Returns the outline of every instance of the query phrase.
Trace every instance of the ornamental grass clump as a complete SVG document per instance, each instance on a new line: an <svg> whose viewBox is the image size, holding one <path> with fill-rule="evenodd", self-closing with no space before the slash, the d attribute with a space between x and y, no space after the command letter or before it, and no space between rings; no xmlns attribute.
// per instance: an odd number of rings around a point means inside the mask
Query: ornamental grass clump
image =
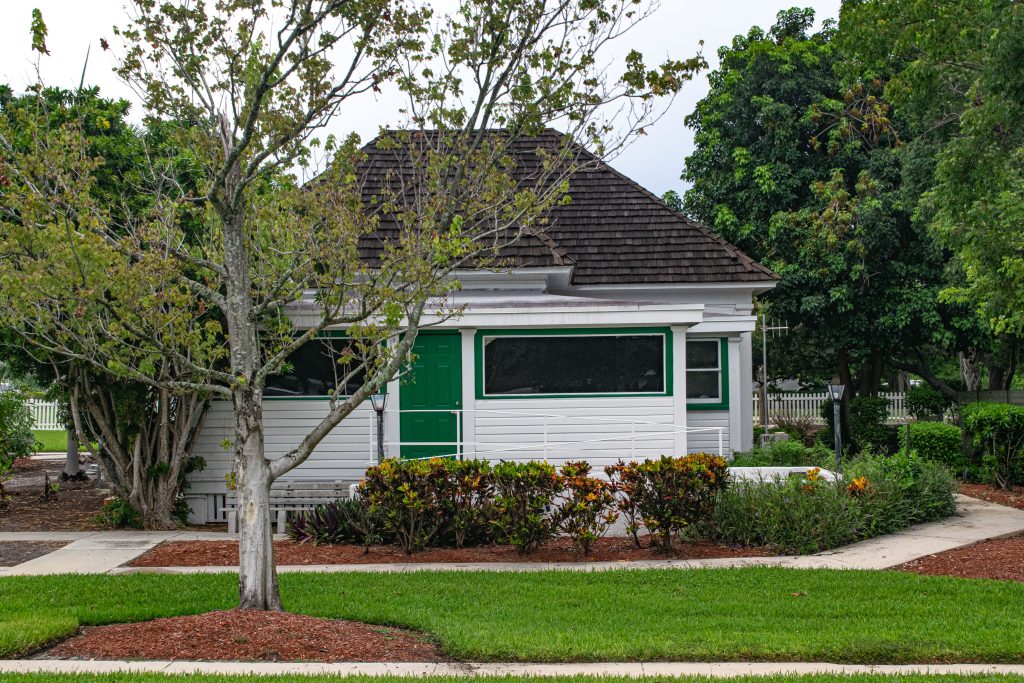
<svg viewBox="0 0 1024 683"><path fill-rule="evenodd" d="M618 514L615 510L615 496L610 482L591 476L591 465L585 461L565 463L561 468L561 476L563 487L560 506L557 513L559 529L573 540L574 547L581 551L584 556L589 556L592 544L606 533L610 526L618 520Z"/></svg>
<svg viewBox="0 0 1024 683"><path fill-rule="evenodd" d="M386 535L382 519L372 511L368 500L364 495L356 498L339 500L302 512L291 521L288 528L288 536L297 543L309 543L314 545L351 543L363 545L365 552L369 552L369 546L394 539Z"/></svg>
<svg viewBox="0 0 1024 683"><path fill-rule="evenodd" d="M721 493L713 514L701 530L707 536L721 542L749 547L762 546L799 554L819 552L860 540L894 532L915 524L945 518L955 512L956 483L950 471L940 464L922 459L912 452L892 455L865 454L849 463L844 480L828 480L817 467L802 474L765 480L740 480Z"/></svg>
<svg viewBox="0 0 1024 683"><path fill-rule="evenodd" d="M727 465L723 458L705 453L699 453L676 458L665 456L655 460L646 460L640 463L619 464L607 470L616 490L625 494L620 500L620 509L627 508L657 540L658 546L665 551L671 550L672 538L683 530L708 518L715 507L717 497L728 485Z"/></svg>
<svg viewBox="0 0 1024 683"><path fill-rule="evenodd" d="M522 554L528 553L553 536L557 530L554 509L555 500L562 490L562 480L554 466L546 462L529 461L525 462L502 462L493 467L495 516L492 523L497 533L497 540L516 546Z"/></svg>

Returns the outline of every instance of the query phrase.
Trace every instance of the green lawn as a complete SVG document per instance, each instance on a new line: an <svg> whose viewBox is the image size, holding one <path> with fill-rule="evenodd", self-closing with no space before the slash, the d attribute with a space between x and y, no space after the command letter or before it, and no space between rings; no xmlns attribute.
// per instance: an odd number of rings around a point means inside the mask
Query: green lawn
<svg viewBox="0 0 1024 683"><path fill-rule="evenodd" d="M389 676L374 677L370 676L227 676L194 674L172 675L133 673L109 673L101 675L75 674L0 674L0 683L40 683L48 680L57 683L257 683L327 683L341 681L345 683L456 683L578 683L656 683L666 681L666 677L627 678L599 676L550 677L453 677L435 676L416 678ZM876 674L846 676L832 675L815 675L803 676L789 675L754 677L750 676L725 679L713 679L702 677L682 677L669 680L679 683L709 683L714 680L724 683L1022 683L1024 677L988 675L959 676L951 675L911 675L899 676Z"/></svg>
<svg viewBox="0 0 1024 683"><path fill-rule="evenodd" d="M1024 621L1020 617L1024 584L921 576L905 573L748 568L719 570L509 573L419 572L407 574L283 574L280 581L287 609L320 617L341 617L373 623L409 627L434 634L450 656L465 660L519 661L716 660L829 661L874 663L940 661L1024 662ZM226 575L164 575L9 577L0 579L0 656L22 652L73 633L79 625L132 621L233 607L236 576Z"/></svg>
<svg viewBox="0 0 1024 683"><path fill-rule="evenodd" d="M33 432L36 440L43 445L38 452L65 452L67 447L67 432L62 430L58 431L48 430L37 430Z"/></svg>

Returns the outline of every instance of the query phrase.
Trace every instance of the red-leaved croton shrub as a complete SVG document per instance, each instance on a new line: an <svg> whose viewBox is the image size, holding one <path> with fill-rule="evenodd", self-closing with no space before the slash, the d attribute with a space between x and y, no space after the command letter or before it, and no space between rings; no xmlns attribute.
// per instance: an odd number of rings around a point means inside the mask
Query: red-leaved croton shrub
<svg viewBox="0 0 1024 683"><path fill-rule="evenodd" d="M615 496L612 486L608 481L590 476L591 466L587 461L565 463L561 468L561 475L563 486L560 506L558 510L559 529L573 540L574 546L585 555L589 555L593 542L604 535L610 527L619 518L615 508Z"/></svg>
<svg viewBox="0 0 1024 683"><path fill-rule="evenodd" d="M663 456L659 459L617 464L605 469L616 491L619 508L625 516L635 539L639 521L657 540L659 546L666 551L671 549L672 538L684 529L710 517L718 495L728 484L727 464L723 458L705 452L679 457Z"/></svg>

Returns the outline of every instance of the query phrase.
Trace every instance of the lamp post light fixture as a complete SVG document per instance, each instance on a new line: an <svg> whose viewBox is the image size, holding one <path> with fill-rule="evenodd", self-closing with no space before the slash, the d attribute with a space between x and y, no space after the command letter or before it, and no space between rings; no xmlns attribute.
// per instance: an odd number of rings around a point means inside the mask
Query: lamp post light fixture
<svg viewBox="0 0 1024 683"><path fill-rule="evenodd" d="M378 464L384 459L384 412L387 400L387 393L379 392L370 395L371 404L376 414L377 438L377 448Z"/></svg>
<svg viewBox="0 0 1024 683"><path fill-rule="evenodd" d="M841 409L841 403L845 388L844 384L834 383L828 383L826 386L833 405L834 420L835 464L836 474L842 475L842 451L840 411Z"/></svg>

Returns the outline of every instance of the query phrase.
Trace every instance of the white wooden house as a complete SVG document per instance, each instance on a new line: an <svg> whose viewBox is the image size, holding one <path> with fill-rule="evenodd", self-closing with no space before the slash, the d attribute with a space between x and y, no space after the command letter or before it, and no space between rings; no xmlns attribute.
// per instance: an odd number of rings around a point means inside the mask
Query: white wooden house
<svg viewBox="0 0 1024 683"><path fill-rule="evenodd" d="M777 276L705 228L669 208L660 199L604 164L573 176L570 186L571 203L556 209L543 236L525 238L506 251L514 266L501 272L475 271L458 273L462 286L454 303L466 306L464 314L420 335L415 349L416 361L408 378L387 385L383 451L387 458L453 454L497 460L546 459L553 462L586 458L598 468L619 460L703 451L726 454L752 446L752 298L774 286ZM271 383L264 398L266 446L271 457L293 447L326 412L331 360L324 351L337 342L327 339L306 345L292 360L293 371ZM285 478L355 482L378 457L375 415L368 401L325 438L311 458ZM196 522L221 519L231 455L221 444L232 433L229 403L215 402L196 449L208 465L192 475L188 494ZM370 144L368 164L388 165L387 155Z"/></svg>

